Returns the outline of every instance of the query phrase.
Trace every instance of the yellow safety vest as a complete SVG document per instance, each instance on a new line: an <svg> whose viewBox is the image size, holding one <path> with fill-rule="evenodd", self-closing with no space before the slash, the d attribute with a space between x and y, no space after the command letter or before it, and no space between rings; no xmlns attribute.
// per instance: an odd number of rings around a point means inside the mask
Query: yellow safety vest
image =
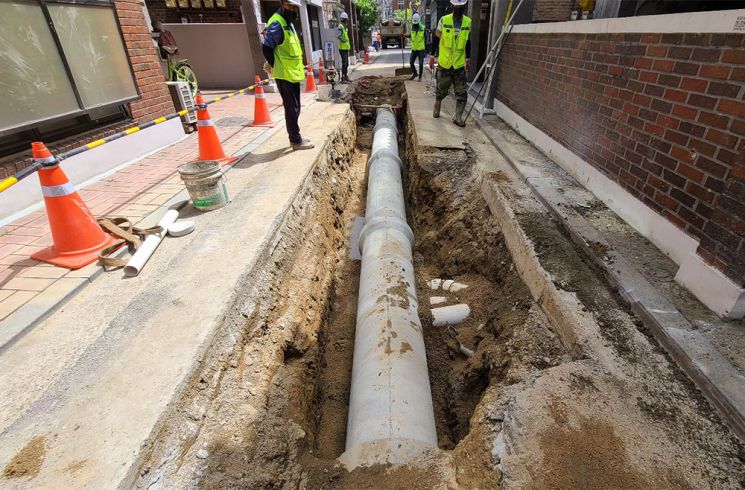
<svg viewBox="0 0 745 490"><path fill-rule="evenodd" d="M350 50L351 48L349 37L347 29L343 23L339 23L339 28L341 29L341 33L339 41L339 50Z"/></svg>
<svg viewBox="0 0 745 490"><path fill-rule="evenodd" d="M420 23L418 31L413 30L413 28L411 32L412 46L411 50L415 51L421 51L425 50L424 28Z"/></svg>
<svg viewBox="0 0 745 490"><path fill-rule="evenodd" d="M471 19L464 15L462 19L459 33L456 39L453 18L453 13L442 17L442 32L439 43L439 52L438 65L443 68L448 69L452 68L457 69L465 66L466 55L465 50L470 33Z"/></svg>
<svg viewBox="0 0 745 490"><path fill-rule="evenodd" d="M299 39L293 27L287 24L286 20L279 13L275 13L268 21L267 28L275 22L279 23L283 29L284 38L282 43L276 47L274 51L275 59L273 70L273 77L276 79L281 79L297 83L306 79L305 68L303 60L303 54Z"/></svg>

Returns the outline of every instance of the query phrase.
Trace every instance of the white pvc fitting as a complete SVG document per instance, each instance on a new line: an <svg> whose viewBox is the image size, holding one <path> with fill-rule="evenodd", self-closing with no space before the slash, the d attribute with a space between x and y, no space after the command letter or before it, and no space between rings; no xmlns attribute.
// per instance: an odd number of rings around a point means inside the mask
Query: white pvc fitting
<svg viewBox="0 0 745 490"><path fill-rule="evenodd" d="M433 319L433 325L436 326L457 325L465 321L470 314L470 307L466 304L461 303L442 307L434 308L430 309Z"/></svg>
<svg viewBox="0 0 745 490"><path fill-rule="evenodd" d="M430 304L433 305L441 304L446 302L448 298L441 296L434 296L429 298Z"/></svg>
<svg viewBox="0 0 745 490"><path fill-rule="evenodd" d="M377 111L372 154L369 162L367 203L365 225L360 235L362 257L346 445L346 451L339 459L350 469L360 466L391 463L396 464L410 462L428 448L437 448L437 440L422 328L417 312L418 305L412 256L413 234L407 224L403 194L401 161L398 155L396 118L390 109L382 108Z"/></svg>
<svg viewBox="0 0 745 490"><path fill-rule="evenodd" d="M164 229L160 233L152 234L147 236L141 245L125 266L123 271L125 276L137 276L163 239L166 235L169 226L175 222L179 214L178 210L171 209L167 211L157 224Z"/></svg>

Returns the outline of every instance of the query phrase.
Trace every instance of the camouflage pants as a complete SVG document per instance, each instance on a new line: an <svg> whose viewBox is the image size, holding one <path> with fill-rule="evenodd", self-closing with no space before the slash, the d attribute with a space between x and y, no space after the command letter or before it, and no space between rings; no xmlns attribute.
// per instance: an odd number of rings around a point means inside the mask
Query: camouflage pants
<svg viewBox="0 0 745 490"><path fill-rule="evenodd" d="M466 72L464 67L457 69L445 69L438 67L437 72L437 79L436 100L442 100L447 96L451 85L452 84L455 94L456 101L461 102L467 102L467 87Z"/></svg>

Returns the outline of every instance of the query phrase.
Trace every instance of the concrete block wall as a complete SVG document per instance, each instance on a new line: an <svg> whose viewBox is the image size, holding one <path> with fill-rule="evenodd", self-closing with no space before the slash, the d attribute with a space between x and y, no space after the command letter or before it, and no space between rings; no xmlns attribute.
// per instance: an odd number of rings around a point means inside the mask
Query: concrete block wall
<svg viewBox="0 0 745 490"><path fill-rule="evenodd" d="M512 33L501 55L497 79L497 100L624 189L629 194L699 243L696 254L739 288L745 287L745 94L745 33L725 32L644 32L655 26L643 26L639 32L619 32L622 19L611 20L617 24L600 24L607 32L593 32L589 22L603 23L608 21L584 21L529 27ZM584 24L577 33L570 24ZM540 32L555 25L558 32Z"/></svg>

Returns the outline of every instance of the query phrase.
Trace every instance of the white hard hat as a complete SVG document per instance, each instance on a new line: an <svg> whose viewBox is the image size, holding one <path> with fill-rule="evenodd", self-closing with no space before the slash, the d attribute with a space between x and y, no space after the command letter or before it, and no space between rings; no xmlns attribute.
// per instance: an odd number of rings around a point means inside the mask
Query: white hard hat
<svg viewBox="0 0 745 490"><path fill-rule="evenodd" d="M420 15L418 13L414 13L412 17L412 21L415 23L419 23L420 21Z"/></svg>
<svg viewBox="0 0 745 490"><path fill-rule="evenodd" d="M455 6L462 6L466 4L467 2L467 0L450 0L450 3Z"/></svg>
<svg viewBox="0 0 745 490"><path fill-rule="evenodd" d="M282 0L286 3L288 3L296 6L301 7L302 5L300 0Z"/></svg>
<svg viewBox="0 0 745 490"><path fill-rule="evenodd" d="M343 20L347 20L348 18L348 14L346 12L342 12L340 18Z"/></svg>

